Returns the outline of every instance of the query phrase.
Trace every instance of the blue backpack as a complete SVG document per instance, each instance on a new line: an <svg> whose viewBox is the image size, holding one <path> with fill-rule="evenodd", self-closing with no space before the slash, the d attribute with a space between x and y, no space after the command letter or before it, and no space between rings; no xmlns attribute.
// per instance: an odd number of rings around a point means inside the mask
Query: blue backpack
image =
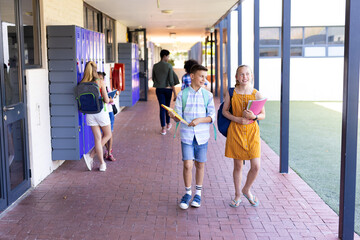
<svg viewBox="0 0 360 240"><path fill-rule="evenodd" d="M99 89L98 85L94 82L85 82L83 83L79 83L76 88L76 99L78 104L78 108L80 112L87 114L92 114L99 113L103 108L103 102Z"/></svg>
<svg viewBox="0 0 360 240"><path fill-rule="evenodd" d="M189 89L188 87L183 90L182 91L182 111L184 111L187 101ZM202 93L205 107L207 113L207 107L209 103L209 98L208 91L202 88L201 89ZM215 140L217 139L217 135L216 128L214 123L212 123L214 130L214 136ZM180 122L177 122L175 131L174 138L176 137L176 133L178 126Z"/></svg>
<svg viewBox="0 0 360 240"><path fill-rule="evenodd" d="M217 119L218 131L219 129L220 133L226 137L227 137L227 131L229 126L231 122L231 121L222 114L222 110L223 108L224 102L222 102L218 110ZM233 95L234 89L235 88L229 88L228 91L229 91L230 99L230 107L229 112L232 113L231 103L231 99Z"/></svg>

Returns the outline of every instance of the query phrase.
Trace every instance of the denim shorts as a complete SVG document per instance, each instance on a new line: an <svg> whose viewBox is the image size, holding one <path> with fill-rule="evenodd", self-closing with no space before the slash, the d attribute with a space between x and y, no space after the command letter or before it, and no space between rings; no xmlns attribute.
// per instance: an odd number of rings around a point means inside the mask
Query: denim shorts
<svg viewBox="0 0 360 240"><path fill-rule="evenodd" d="M111 125L111 131L113 131L114 121L114 113L113 112L109 112L109 116Z"/></svg>
<svg viewBox="0 0 360 240"><path fill-rule="evenodd" d="M204 144L198 145L197 140L196 142L195 136L193 142L191 145L181 142L181 146L182 150L183 161L186 160L194 160L198 162L206 162L207 160L207 154L208 142Z"/></svg>

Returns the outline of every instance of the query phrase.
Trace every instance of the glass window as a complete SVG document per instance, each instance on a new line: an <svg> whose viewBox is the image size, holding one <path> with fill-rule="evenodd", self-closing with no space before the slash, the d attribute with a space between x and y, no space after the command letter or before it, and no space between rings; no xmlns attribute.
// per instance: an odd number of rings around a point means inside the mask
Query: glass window
<svg viewBox="0 0 360 240"><path fill-rule="evenodd" d="M114 62L115 60L115 21L112 19L106 16L105 17L105 27L104 32L105 36L106 48L106 62Z"/></svg>
<svg viewBox="0 0 360 240"><path fill-rule="evenodd" d="M302 55L303 48L301 47L291 47L290 50L290 55L293 56L302 56L303 54Z"/></svg>
<svg viewBox="0 0 360 240"><path fill-rule="evenodd" d="M303 28L301 27L294 27L292 28L291 29L291 45L302 45L303 43Z"/></svg>
<svg viewBox="0 0 360 240"><path fill-rule="evenodd" d="M307 57L325 57L326 55L326 48L324 47L305 47L304 50L304 56Z"/></svg>
<svg viewBox="0 0 360 240"><path fill-rule="evenodd" d="M24 58L25 66L41 65L41 61L40 38L40 32L39 25L40 27L39 13L39 9L38 0L21 0L22 8L22 18L23 22L24 40Z"/></svg>
<svg viewBox="0 0 360 240"><path fill-rule="evenodd" d="M306 45L311 45L326 44L326 27L305 27L305 37L304 35Z"/></svg>
<svg viewBox="0 0 360 240"><path fill-rule="evenodd" d="M87 29L92 30L94 30L94 19L93 12L92 10L88 8L87 11Z"/></svg>
<svg viewBox="0 0 360 240"><path fill-rule="evenodd" d="M344 44L344 31L345 31L344 27L328 27L328 44Z"/></svg>
<svg viewBox="0 0 360 240"><path fill-rule="evenodd" d="M342 46L336 46L331 47L328 47L328 56L337 56L339 57L344 56L344 47Z"/></svg>
<svg viewBox="0 0 360 240"><path fill-rule="evenodd" d="M263 57L275 57L279 56L279 47L261 47L259 48L260 54L260 56Z"/></svg>
<svg viewBox="0 0 360 240"><path fill-rule="evenodd" d="M279 45L280 43L280 28L260 28L260 45Z"/></svg>

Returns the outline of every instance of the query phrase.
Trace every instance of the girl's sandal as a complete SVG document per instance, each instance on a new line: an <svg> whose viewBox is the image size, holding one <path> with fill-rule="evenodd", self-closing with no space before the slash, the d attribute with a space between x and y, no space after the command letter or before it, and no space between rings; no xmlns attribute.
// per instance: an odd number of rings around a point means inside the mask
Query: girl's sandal
<svg viewBox="0 0 360 240"><path fill-rule="evenodd" d="M232 208L236 208L240 206L241 200L240 198L237 202L234 198L230 204L229 202L229 206L234 207Z"/></svg>
<svg viewBox="0 0 360 240"><path fill-rule="evenodd" d="M252 206L257 207L259 204L259 202L257 198L253 195L252 199L250 199L250 198L247 194L243 193L243 194L247 199Z"/></svg>

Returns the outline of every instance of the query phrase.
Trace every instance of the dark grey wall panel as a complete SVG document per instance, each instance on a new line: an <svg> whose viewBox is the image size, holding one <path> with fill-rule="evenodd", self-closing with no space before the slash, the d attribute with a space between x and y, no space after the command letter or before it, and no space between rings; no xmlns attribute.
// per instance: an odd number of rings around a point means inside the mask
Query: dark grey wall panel
<svg viewBox="0 0 360 240"><path fill-rule="evenodd" d="M75 78L77 77L76 73L72 72L50 72L49 74L49 78L51 83L61 82L66 82L73 83L74 79Z"/></svg>
<svg viewBox="0 0 360 240"><path fill-rule="evenodd" d="M49 71L76 71L76 62L73 60L50 60L48 61L49 65Z"/></svg>
<svg viewBox="0 0 360 240"><path fill-rule="evenodd" d="M76 138L78 128L53 128L51 129L51 133L53 137L54 138Z"/></svg>
<svg viewBox="0 0 360 240"><path fill-rule="evenodd" d="M50 101L52 105L59 105L64 104L69 105L73 105L77 104L75 99L72 96L74 95L72 94L69 96L67 96L63 94L51 94L50 97Z"/></svg>
<svg viewBox="0 0 360 240"><path fill-rule="evenodd" d="M74 94L74 93L74 89L76 85L69 83L51 83L50 86L50 93L52 94L56 93L60 93L65 94L63 93L70 94ZM75 96L74 95L71 97L75 98Z"/></svg>
<svg viewBox="0 0 360 240"><path fill-rule="evenodd" d="M78 129L78 125L74 126L74 122L78 122L77 116L69 117L71 116L61 117L57 116L59 117L52 117L51 120L51 126L54 127L69 127L73 129Z"/></svg>
<svg viewBox="0 0 360 240"><path fill-rule="evenodd" d="M48 59L51 60L61 60L68 59L72 60L76 59L76 52L73 51L73 49L49 49L48 52Z"/></svg>
<svg viewBox="0 0 360 240"><path fill-rule="evenodd" d="M73 47L74 42L74 38L66 37L51 37L53 38L48 38L48 47L49 49L54 48L58 49L63 48L68 49Z"/></svg>
<svg viewBox="0 0 360 240"><path fill-rule="evenodd" d="M65 160L63 159L70 160L79 160L77 159L79 158L74 156L78 155L78 150L66 149L56 149L52 151L52 160Z"/></svg>

